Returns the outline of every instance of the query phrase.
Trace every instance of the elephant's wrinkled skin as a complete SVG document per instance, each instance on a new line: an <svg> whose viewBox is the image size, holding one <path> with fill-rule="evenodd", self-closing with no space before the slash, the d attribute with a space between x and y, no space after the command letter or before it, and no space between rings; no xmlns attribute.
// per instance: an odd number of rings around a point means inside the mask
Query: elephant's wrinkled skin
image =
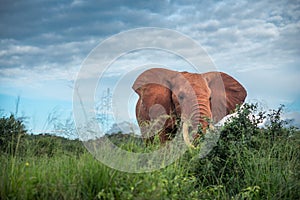
<svg viewBox="0 0 300 200"><path fill-rule="evenodd" d="M163 143L172 138L178 129L179 121L183 122L184 136L186 138L188 129L196 132L200 123L204 134L209 125L209 121L217 122L236 108L236 105L243 103L247 94L245 89L240 83L230 76L221 72L211 72L200 74L185 72L179 72L161 68L153 68L141 73L134 83L133 88L139 95L139 99L136 106L136 115L141 131L143 137L148 141L152 141L155 134L159 133L160 141Z"/></svg>

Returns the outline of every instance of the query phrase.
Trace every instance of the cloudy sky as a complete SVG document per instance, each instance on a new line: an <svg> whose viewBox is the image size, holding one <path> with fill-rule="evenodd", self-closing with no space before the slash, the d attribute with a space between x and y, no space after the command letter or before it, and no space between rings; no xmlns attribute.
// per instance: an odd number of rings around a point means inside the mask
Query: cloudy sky
<svg viewBox="0 0 300 200"><path fill-rule="evenodd" d="M28 116L28 129L35 132L52 128L47 123L47 116L54 112L58 115L65 115L71 113L74 82L82 64L91 51L100 43L114 35L131 29L145 27L155 27L171 29L184 34L194 40L205 49L215 65L217 70L230 74L242 83L248 91L247 101L258 101L268 108L276 108L281 104L285 104L289 118L300 119L300 37L300 1L296 0L260 1L240 1L236 0L218 1L169 1L115 1L111 0L91 1L71 0L49 1L32 0L26 1L19 1L1 0L0 15L0 107L3 113L16 113L16 97L21 96L17 116ZM146 64L149 58L153 64L153 55L157 55L157 63L167 57L162 53L153 52L148 55L142 52L144 57L134 56L134 52L119 62L125 65L138 58L140 64ZM178 67L181 62L175 62L171 55L168 61ZM114 80L112 75L110 80L107 76L107 82Z"/></svg>

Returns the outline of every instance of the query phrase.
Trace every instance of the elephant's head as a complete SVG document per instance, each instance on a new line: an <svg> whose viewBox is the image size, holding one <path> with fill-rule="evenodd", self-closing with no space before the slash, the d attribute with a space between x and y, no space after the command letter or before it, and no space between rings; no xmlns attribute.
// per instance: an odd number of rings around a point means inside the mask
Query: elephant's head
<svg viewBox="0 0 300 200"><path fill-rule="evenodd" d="M202 74L184 72L180 72L159 68L153 68L142 73L135 81L133 88L139 95L139 100L136 107L136 114L143 135L144 129L142 123L156 120L163 115L168 115L171 117L165 119L159 124L161 141L165 141L164 137L167 133L173 132L176 128L176 119L180 119L183 123L183 133L185 141L190 144L188 137L188 129L196 131L199 124L201 124L203 132L205 132L209 124L208 120L216 122L220 120L225 116L235 109L237 104L242 104L246 96L246 91L240 83L230 76L221 72L210 72Z"/></svg>

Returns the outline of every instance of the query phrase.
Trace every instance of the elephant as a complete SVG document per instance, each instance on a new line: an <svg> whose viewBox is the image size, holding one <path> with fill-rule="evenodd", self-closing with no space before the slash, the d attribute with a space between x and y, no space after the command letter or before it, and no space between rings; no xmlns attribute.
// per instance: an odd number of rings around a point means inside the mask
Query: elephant
<svg viewBox="0 0 300 200"><path fill-rule="evenodd" d="M247 93L245 89L237 80L225 73L215 71L204 73L200 73L180 72L162 68L151 68L140 74L135 81L132 88L139 96L136 106L136 116L141 132L142 137L148 142L153 142L154 136L158 134L161 143L163 144L175 137L177 131L182 129L184 141L190 146L194 146L189 138L189 134L193 133L193 139L200 137L200 134L205 134L209 127L213 127L213 123L218 121L235 110L236 106L242 104L245 100Z"/></svg>

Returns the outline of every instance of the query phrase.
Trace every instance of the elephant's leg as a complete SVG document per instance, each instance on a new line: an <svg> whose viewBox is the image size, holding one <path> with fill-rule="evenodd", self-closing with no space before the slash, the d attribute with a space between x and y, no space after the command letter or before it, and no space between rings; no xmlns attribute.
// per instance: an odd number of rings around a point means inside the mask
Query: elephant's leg
<svg viewBox="0 0 300 200"><path fill-rule="evenodd" d="M139 124L141 132L142 137L146 144L148 145L152 143L153 143L154 137L149 130L150 130L150 122L148 121L141 121Z"/></svg>
<svg viewBox="0 0 300 200"><path fill-rule="evenodd" d="M175 128L167 128L161 131L159 134L160 141L162 144L173 139L174 138L177 131L177 127L173 127Z"/></svg>
<svg viewBox="0 0 300 200"><path fill-rule="evenodd" d="M160 142L163 143L167 142L168 141L173 139L174 138L177 131L177 127L176 116L170 116L170 118L166 120L166 121L163 128L159 133Z"/></svg>
<svg viewBox="0 0 300 200"><path fill-rule="evenodd" d="M159 132L159 135L160 143L163 144L168 140L167 136L167 132L166 134L165 130L163 130Z"/></svg>
<svg viewBox="0 0 300 200"><path fill-rule="evenodd" d="M143 108L142 101L143 100L139 99L136 106L136 118L137 118L141 133L141 135L146 144L152 143L154 139L154 137L149 135L150 125L150 118L146 110Z"/></svg>

